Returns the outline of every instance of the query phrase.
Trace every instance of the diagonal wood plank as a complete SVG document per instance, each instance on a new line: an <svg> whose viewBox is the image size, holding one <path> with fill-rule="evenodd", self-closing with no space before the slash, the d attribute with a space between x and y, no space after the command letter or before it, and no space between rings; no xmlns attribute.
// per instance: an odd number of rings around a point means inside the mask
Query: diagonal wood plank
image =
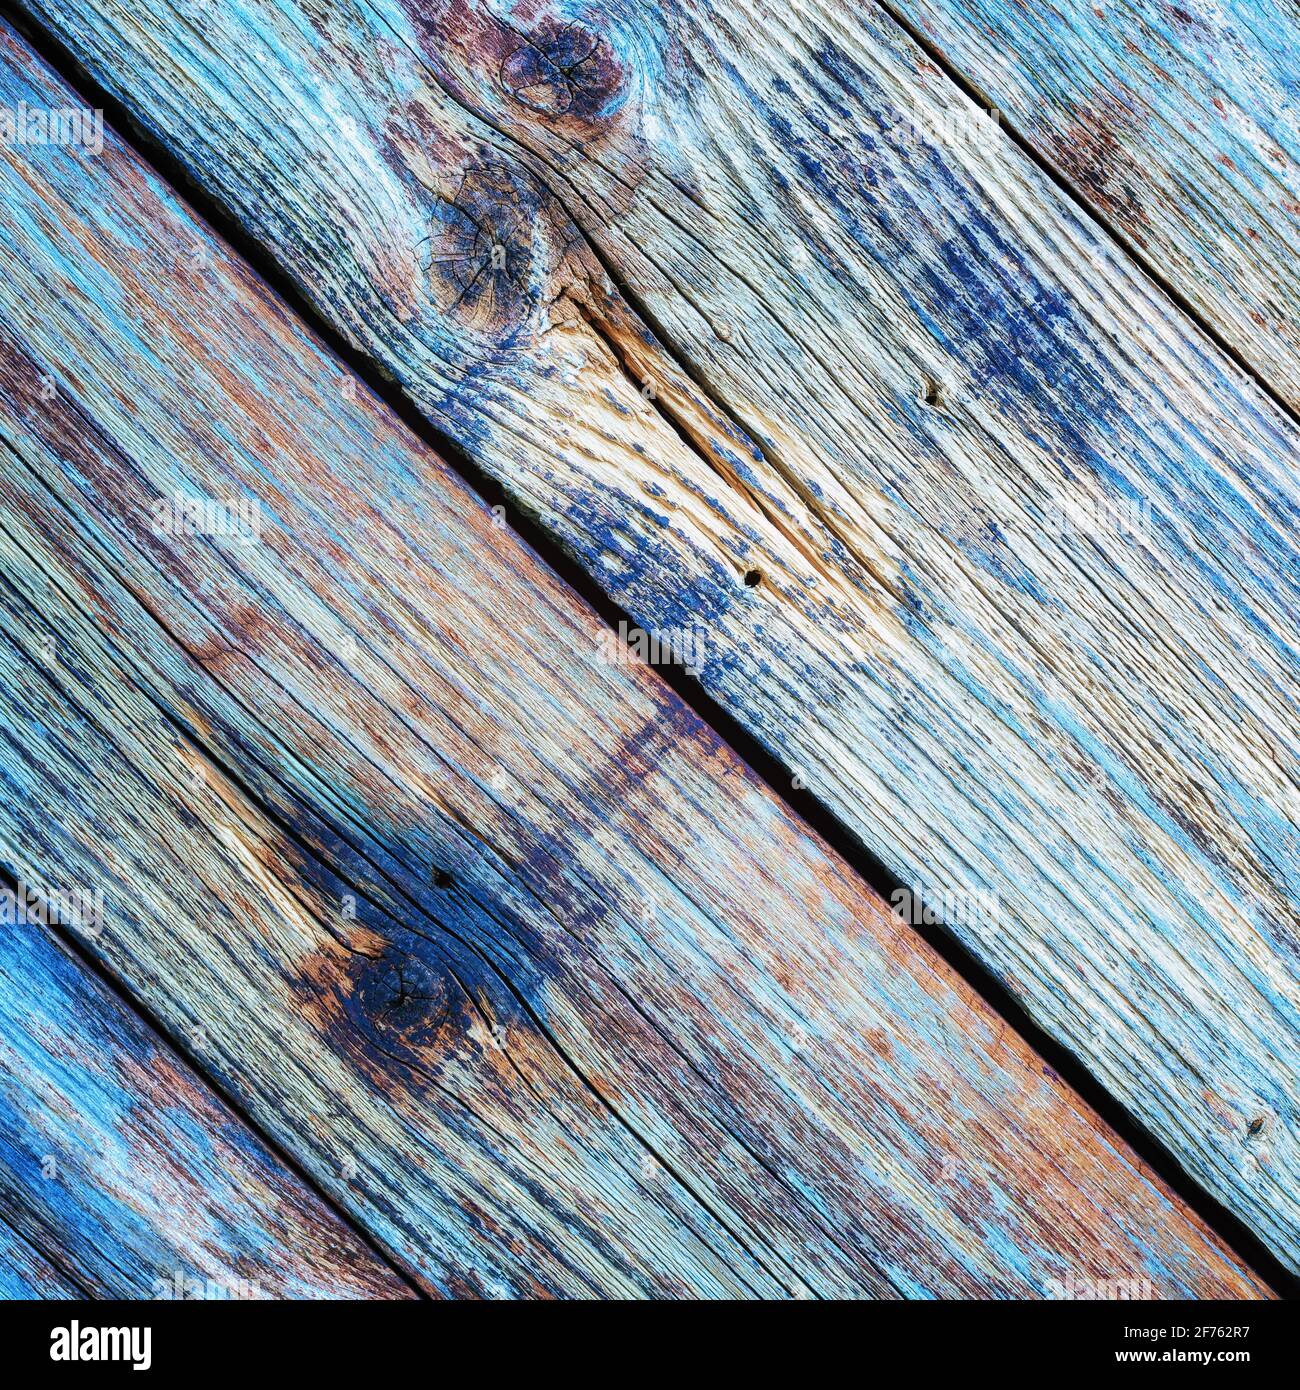
<svg viewBox="0 0 1300 1390"><path fill-rule="evenodd" d="M146 21L119 0L32 0L30 8L279 262L323 313L555 532L647 629L699 633L699 679L898 875L945 908L950 927L1181 1161L1291 1265L1300 1267L1297 707L1296 432L1013 145L935 140L914 116L969 114L970 104L883 12L818 3L769 15L745 4L636 6L573 20L534 3L502 14L475 5L238 3L197 15L164 5Z"/></svg>
<svg viewBox="0 0 1300 1390"><path fill-rule="evenodd" d="M50 1259L10 1227L0 1224L0 1298L7 1300L83 1299L86 1292L54 1265Z"/></svg>
<svg viewBox="0 0 1300 1390"><path fill-rule="evenodd" d="M886 7L912 23L1103 219L1294 407L1300 406L1300 17L1288 0L1218 0L1181 5L1160 0L1094 0L1090 3L1024 5L1013 0L891 0Z"/></svg>
<svg viewBox="0 0 1300 1390"><path fill-rule="evenodd" d="M0 945L0 1213L18 1250L10 1276L43 1291L49 1282L34 1254L23 1260L22 1245L51 1253L76 1282L67 1296L125 1298L403 1298L414 1292L267 1150L176 1054L52 939L42 922L7 919ZM47 881L27 875L7 891L39 905L34 915L58 915L38 886ZM94 911L83 911L84 926L96 927Z"/></svg>
<svg viewBox="0 0 1300 1390"><path fill-rule="evenodd" d="M200 1061L345 1209L433 1291L446 1293L963 1294L1037 1296L1133 1279L1157 1295L1251 1297L1266 1291L953 973L824 849L648 668L602 658L599 622L364 390L352 390L295 319L112 137L100 158L65 148L0 156L6 219L0 230L0 589L5 747L0 843L50 876L105 886L105 930L86 944L174 1034L201 1028ZM69 97L11 36L4 39L0 99L46 106ZM171 524L175 491L193 500L257 503L257 525L227 537Z"/></svg>

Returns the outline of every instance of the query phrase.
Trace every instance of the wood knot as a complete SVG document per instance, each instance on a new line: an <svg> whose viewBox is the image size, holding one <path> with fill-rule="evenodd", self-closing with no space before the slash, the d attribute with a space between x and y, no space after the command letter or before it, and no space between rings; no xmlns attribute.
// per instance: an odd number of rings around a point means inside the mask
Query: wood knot
<svg viewBox="0 0 1300 1390"><path fill-rule="evenodd" d="M551 19L543 21L532 35L504 59L500 71L501 85L518 102L539 114L591 120L604 116L624 88L626 77L624 67L607 39L577 23L565 23Z"/></svg>
<svg viewBox="0 0 1300 1390"><path fill-rule="evenodd" d="M923 376L920 393L920 400L924 404L938 410L944 410L948 406L944 383L934 378Z"/></svg>
<svg viewBox="0 0 1300 1390"><path fill-rule="evenodd" d="M1259 1114L1248 1123L1246 1136L1248 1142L1266 1137L1269 1124L1270 1116L1266 1114Z"/></svg>
<svg viewBox="0 0 1300 1390"><path fill-rule="evenodd" d="M467 168L451 196L439 196L433 205L428 268L431 294L441 311L474 331L501 338L524 322L538 294L534 286L535 241L542 219L537 192L528 180L503 165L489 164Z"/></svg>
<svg viewBox="0 0 1300 1390"><path fill-rule="evenodd" d="M353 998L357 1021L384 1047L425 1048L434 1043L448 1020L451 1005L446 979L415 955L393 952L365 964L361 971Z"/></svg>

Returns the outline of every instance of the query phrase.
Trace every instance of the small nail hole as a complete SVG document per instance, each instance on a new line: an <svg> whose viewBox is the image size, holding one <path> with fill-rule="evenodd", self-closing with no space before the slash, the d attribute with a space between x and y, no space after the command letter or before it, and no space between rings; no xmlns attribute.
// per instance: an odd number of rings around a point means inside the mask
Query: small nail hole
<svg viewBox="0 0 1300 1390"><path fill-rule="evenodd" d="M1262 1133L1267 1123L1267 1116L1259 1116L1250 1122L1248 1129L1248 1136L1255 1137Z"/></svg>
<svg viewBox="0 0 1300 1390"><path fill-rule="evenodd" d="M453 875L444 869L438 868L433 871L432 879L435 886L441 889L446 889L452 887L454 883Z"/></svg>
<svg viewBox="0 0 1300 1390"><path fill-rule="evenodd" d="M938 409L942 409L946 403L944 397L944 389L942 383L931 377L923 376L922 381L922 394L921 399L925 405Z"/></svg>
<svg viewBox="0 0 1300 1390"><path fill-rule="evenodd" d="M757 569L750 569L744 576L744 584L748 587L752 588L756 587L761 583L762 577L761 571Z"/></svg>

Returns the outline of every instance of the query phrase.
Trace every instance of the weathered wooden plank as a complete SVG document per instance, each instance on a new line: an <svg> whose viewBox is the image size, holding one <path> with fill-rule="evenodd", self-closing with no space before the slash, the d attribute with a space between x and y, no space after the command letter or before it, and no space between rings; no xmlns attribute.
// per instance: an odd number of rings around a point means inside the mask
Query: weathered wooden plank
<svg viewBox="0 0 1300 1390"><path fill-rule="evenodd" d="M1026 6L1016 0L890 0L889 7L921 31L1090 206L1293 406L1300 406L1300 26L1295 5L1284 0L1229 0L1181 5L1157 0L1117 0Z"/></svg>
<svg viewBox="0 0 1300 1390"><path fill-rule="evenodd" d="M1289 1263L1300 1268L1297 708L1296 432L1014 146L935 139L915 114L970 116L968 103L883 13L818 4L761 16L742 1L615 9L566 27L552 10L366 1L329 8L242 0L192 21L165 6L146 21L119 0L31 0L36 12L298 281L317 306L556 533L646 628L697 633L700 680L901 877L945 905L951 928L1179 1159Z"/></svg>
<svg viewBox="0 0 1300 1390"><path fill-rule="evenodd" d="M77 1282L65 1296L128 1298L397 1298L413 1296L413 1290L375 1255L216 1098L205 1083L104 985L65 953L40 920L74 907L92 932L98 926L93 895L51 907L46 888L63 882L24 874L23 882L7 887L5 927L0 939L0 1214L15 1240L51 1253ZM20 1254L8 1275L48 1297L49 1276ZM32 670L6 676L33 682Z"/></svg>
<svg viewBox="0 0 1300 1390"><path fill-rule="evenodd" d="M0 843L70 884L104 884L105 929L87 944L173 1033L198 1028L194 1054L340 1204L435 1292L523 1293L816 1293L1043 1295L1115 1279L1148 1281L1153 1293L1251 1297L1263 1289L942 961L863 887L645 667L609 661L598 620L364 390L340 390L340 374L294 317L114 139L99 158L68 149L2 151L0 326L0 704L6 736ZM168 498L260 503L243 538L175 527ZM0 99L46 105L65 93L6 37Z"/></svg>
<svg viewBox="0 0 1300 1390"><path fill-rule="evenodd" d="M0 1223L0 1298L8 1300L82 1299L86 1293L55 1267L48 1257L34 1247L13 1229Z"/></svg>

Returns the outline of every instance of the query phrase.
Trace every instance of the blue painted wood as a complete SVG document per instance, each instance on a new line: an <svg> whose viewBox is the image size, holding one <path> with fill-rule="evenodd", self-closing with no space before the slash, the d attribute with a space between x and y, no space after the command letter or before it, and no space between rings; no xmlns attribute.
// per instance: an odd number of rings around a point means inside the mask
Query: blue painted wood
<svg viewBox="0 0 1300 1390"><path fill-rule="evenodd" d="M414 1291L266 1149L193 1072L107 989L58 945L38 917L50 915L49 877L31 878L4 890L5 922L0 938L0 1217L9 1224L8 1296L63 1296L125 1298L410 1298ZM76 1282L51 1275L31 1248L50 1253ZM88 931L97 929L94 889L79 901Z"/></svg>
<svg viewBox="0 0 1300 1390"><path fill-rule="evenodd" d="M52 1264L48 1257L34 1247L14 1230L0 1223L0 1299L25 1301L85 1298L85 1292Z"/></svg>
<svg viewBox="0 0 1300 1390"><path fill-rule="evenodd" d="M315 306L563 541L648 631L693 633L700 681L922 899L940 904L952 930L1179 1160L1293 1267L1300 1267L1300 959L1297 765L1297 431L959 91L884 13L819 4L758 17L740 3L553 9L367 0L327 13L286 0L238 0L193 24L166 7L144 22L124 0L30 0L37 14L302 287Z"/></svg>
<svg viewBox="0 0 1300 1390"><path fill-rule="evenodd" d="M1132 0L1027 7L1009 0L890 0L887 6L913 24L965 75L1091 207L1294 407L1300 405L1300 17L1287 0L1219 0L1211 5Z"/></svg>
<svg viewBox="0 0 1300 1390"><path fill-rule="evenodd" d="M98 156L71 147L3 151L0 306L0 846L61 886L103 886L104 930L69 929L351 1216L433 1292L447 1294L825 1294L1039 1296L1134 1285L1161 1295L1251 1297L1267 1292L972 992L786 810L647 667L611 651L600 621L319 345L152 173L112 139ZM65 103L69 94L8 34L0 44L0 105ZM209 507L178 517L174 493Z"/></svg>

